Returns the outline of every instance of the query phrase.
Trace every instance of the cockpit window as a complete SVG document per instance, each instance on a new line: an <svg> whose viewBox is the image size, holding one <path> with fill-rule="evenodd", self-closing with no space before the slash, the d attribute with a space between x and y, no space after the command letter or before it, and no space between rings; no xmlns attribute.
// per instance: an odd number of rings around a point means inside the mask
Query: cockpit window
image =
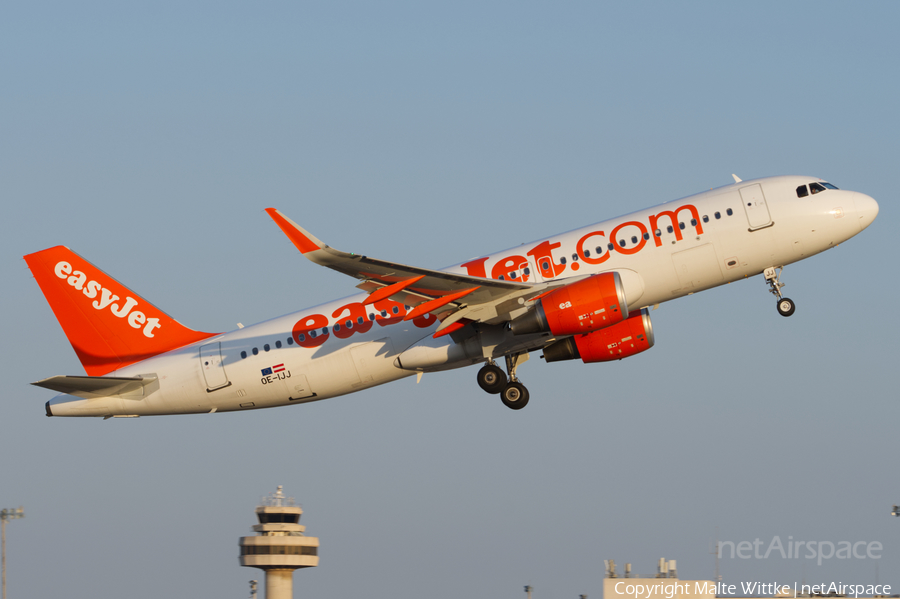
<svg viewBox="0 0 900 599"><path fill-rule="evenodd" d="M796 190L798 198L801 198L806 197L810 194L806 185L800 185Z"/></svg>
<svg viewBox="0 0 900 599"><path fill-rule="evenodd" d="M831 184L826 182L822 182L821 184L828 189L838 190L839 188Z"/></svg>
<svg viewBox="0 0 900 599"><path fill-rule="evenodd" d="M820 192L826 191L826 188L821 185L821 184L814 182L809 185L812 194L816 194Z"/></svg>

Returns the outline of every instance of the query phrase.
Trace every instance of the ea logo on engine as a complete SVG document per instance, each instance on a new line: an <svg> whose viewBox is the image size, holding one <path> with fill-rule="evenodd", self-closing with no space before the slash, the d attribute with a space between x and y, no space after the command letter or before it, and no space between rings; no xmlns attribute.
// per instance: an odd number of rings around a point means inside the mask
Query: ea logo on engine
<svg viewBox="0 0 900 599"><path fill-rule="evenodd" d="M573 307L570 301L565 301L567 302L564 302L559 305L559 309L564 309Z"/></svg>

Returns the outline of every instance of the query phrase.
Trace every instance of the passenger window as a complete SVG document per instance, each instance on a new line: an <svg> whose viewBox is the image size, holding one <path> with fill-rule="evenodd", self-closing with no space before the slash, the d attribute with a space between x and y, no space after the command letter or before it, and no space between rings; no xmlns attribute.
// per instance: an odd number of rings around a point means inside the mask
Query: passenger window
<svg viewBox="0 0 900 599"><path fill-rule="evenodd" d="M253 355L258 355L258 348L254 347L252 350Z"/></svg>
<svg viewBox="0 0 900 599"><path fill-rule="evenodd" d="M679 228L682 230L686 229L685 228L685 224L684 222L680 222L679 224Z"/></svg>
<svg viewBox="0 0 900 599"><path fill-rule="evenodd" d="M806 185L802 185L796 188L796 190L798 198L801 198L806 197L810 194Z"/></svg>
<svg viewBox="0 0 900 599"><path fill-rule="evenodd" d="M526 267L523 271L523 272L525 275L529 275L530 273L530 268L528 268Z"/></svg>
<svg viewBox="0 0 900 599"><path fill-rule="evenodd" d="M407 311L409 311L411 307L409 305L405 305L406 312Z"/></svg>
<svg viewBox="0 0 900 599"><path fill-rule="evenodd" d="M645 240L649 240L650 239L650 235L649 232L645 232L643 235L643 239Z"/></svg>
<svg viewBox="0 0 900 599"><path fill-rule="evenodd" d="M633 244L637 244L638 242L638 238L637 236L633 236L631 239L631 240Z"/></svg>
<svg viewBox="0 0 900 599"><path fill-rule="evenodd" d="M603 250L602 246L597 246L595 249L596 253L600 256L603 252Z"/></svg>
<svg viewBox="0 0 900 599"><path fill-rule="evenodd" d="M277 340L275 344L276 348L281 348L282 346L282 344L280 340Z"/></svg>
<svg viewBox="0 0 900 599"><path fill-rule="evenodd" d="M545 262L542 262L542 269L546 271L547 269L548 271L550 267L548 262L547 261L543 261Z"/></svg>
<svg viewBox="0 0 900 599"><path fill-rule="evenodd" d="M345 323L345 327L349 329L352 329L353 325L353 321L348 319Z"/></svg>
<svg viewBox="0 0 900 599"><path fill-rule="evenodd" d="M268 352L269 350L270 352L270 346L267 344L265 344L264 347L264 351Z"/></svg>
<svg viewBox="0 0 900 599"><path fill-rule="evenodd" d="M499 275L498 278L498 280L505 280L505 276L503 275Z"/></svg>
<svg viewBox="0 0 900 599"><path fill-rule="evenodd" d="M691 221L691 225L695 227L697 226L697 221L696 219L692 219Z"/></svg>
<svg viewBox="0 0 900 599"><path fill-rule="evenodd" d="M654 233L655 233L656 237L661 237L662 233L660 229L656 229Z"/></svg>
<svg viewBox="0 0 900 599"><path fill-rule="evenodd" d="M316 339L318 332L313 330L314 331L310 331L310 338L314 339L315 337Z"/></svg>
<svg viewBox="0 0 900 599"><path fill-rule="evenodd" d="M585 259L586 258L590 257L590 253L589 249L584 249L583 251Z"/></svg>
<svg viewBox="0 0 900 599"><path fill-rule="evenodd" d="M625 247L626 244L624 239L620 239L622 240L619 240L619 244L621 247Z"/></svg>
<svg viewBox="0 0 900 599"><path fill-rule="evenodd" d="M242 351L241 354L241 358L244 359L248 356L247 355L246 351Z"/></svg>
<svg viewBox="0 0 900 599"><path fill-rule="evenodd" d="M613 251L615 249L615 245L613 243L609 243L608 245L608 249L609 251Z"/></svg>
<svg viewBox="0 0 900 599"><path fill-rule="evenodd" d="M364 318L361 316L357 318L357 323L361 325L364 324Z"/></svg>
<svg viewBox="0 0 900 599"><path fill-rule="evenodd" d="M294 338L290 337L286 339L288 345L292 345L293 343L293 339Z"/></svg>
<svg viewBox="0 0 900 599"><path fill-rule="evenodd" d="M387 312L386 310L382 310L381 312L381 316L384 318L388 317L387 316Z"/></svg>
<svg viewBox="0 0 900 599"><path fill-rule="evenodd" d="M305 336L303 333L299 333L301 334L298 334L298 338L301 343L305 341Z"/></svg>
<svg viewBox="0 0 900 599"><path fill-rule="evenodd" d="M730 208L729 207L726 211L726 214L729 216L733 215L733 210Z"/></svg>
<svg viewBox="0 0 900 599"><path fill-rule="evenodd" d="M340 331L341 326L340 323L335 323L337 324L333 325L333 331L336 332Z"/></svg>
<svg viewBox="0 0 900 599"><path fill-rule="evenodd" d="M508 273L509 278L513 280L515 280L517 276L516 272L515 271L511 271L513 272Z"/></svg>
<svg viewBox="0 0 900 599"><path fill-rule="evenodd" d="M369 317L370 322L374 322L375 320L375 314L370 312Z"/></svg>
<svg viewBox="0 0 900 599"><path fill-rule="evenodd" d="M818 183L813 182L809 186L812 194L816 194L820 192L825 191L824 187Z"/></svg>
<svg viewBox="0 0 900 599"><path fill-rule="evenodd" d="M575 262L578 260L578 255L576 254L572 254L572 261Z"/></svg>
<svg viewBox="0 0 900 599"><path fill-rule="evenodd" d="M322 333L327 335L328 333L328 328L323 326Z"/></svg>
<svg viewBox="0 0 900 599"><path fill-rule="evenodd" d="M702 218L704 223L708 223L709 222L709 218L708 215L704 215Z"/></svg>
<svg viewBox="0 0 900 599"><path fill-rule="evenodd" d="M667 228L667 232L669 233L673 233L674 230L672 226L670 224Z"/></svg>
<svg viewBox="0 0 900 599"><path fill-rule="evenodd" d="M394 315L399 314L399 307L397 306L393 306L392 311Z"/></svg>
<svg viewBox="0 0 900 599"><path fill-rule="evenodd" d="M565 257L561 257L560 259L560 263L563 265L567 264L566 263L566 259Z"/></svg>
<svg viewBox="0 0 900 599"><path fill-rule="evenodd" d="M715 212L714 215L715 219L720 219L721 217L721 216L720 212Z"/></svg>

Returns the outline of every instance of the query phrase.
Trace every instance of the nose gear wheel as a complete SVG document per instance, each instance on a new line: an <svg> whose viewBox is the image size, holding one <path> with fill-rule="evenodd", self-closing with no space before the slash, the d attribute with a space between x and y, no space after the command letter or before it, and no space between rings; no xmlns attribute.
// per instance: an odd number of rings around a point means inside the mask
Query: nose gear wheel
<svg viewBox="0 0 900 599"><path fill-rule="evenodd" d="M794 312L796 307L794 301L783 296L780 289L786 285L780 281L780 276L784 268L780 266L777 267L769 267L764 270L764 276L766 281L770 288L769 290L777 299L776 307L779 314L786 317L791 316Z"/></svg>

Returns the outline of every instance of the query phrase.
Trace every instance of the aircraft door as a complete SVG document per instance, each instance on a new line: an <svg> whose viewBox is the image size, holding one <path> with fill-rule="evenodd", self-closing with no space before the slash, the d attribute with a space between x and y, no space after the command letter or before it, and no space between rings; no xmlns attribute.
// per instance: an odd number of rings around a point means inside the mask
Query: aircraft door
<svg viewBox="0 0 900 599"><path fill-rule="evenodd" d="M543 251L529 255L529 260L535 274L535 279L528 279L533 282L540 282L555 279L566 267L555 263L550 249L539 247ZM542 246L548 245L546 241Z"/></svg>
<svg viewBox="0 0 900 599"><path fill-rule="evenodd" d="M213 391L230 385L224 368L224 364L221 353L221 346L220 342L215 342L200 347L199 353L201 370L202 370L208 391Z"/></svg>
<svg viewBox="0 0 900 599"><path fill-rule="evenodd" d="M528 257L526 260L517 266L517 270L519 273L519 280L526 282L537 283L542 281L541 272L537 267L533 257Z"/></svg>
<svg viewBox="0 0 900 599"><path fill-rule="evenodd" d="M740 189L740 193L745 212L747 216L749 224L749 228L751 231L769 226L772 224L771 218L763 191L759 183L751 186L745 187Z"/></svg>

